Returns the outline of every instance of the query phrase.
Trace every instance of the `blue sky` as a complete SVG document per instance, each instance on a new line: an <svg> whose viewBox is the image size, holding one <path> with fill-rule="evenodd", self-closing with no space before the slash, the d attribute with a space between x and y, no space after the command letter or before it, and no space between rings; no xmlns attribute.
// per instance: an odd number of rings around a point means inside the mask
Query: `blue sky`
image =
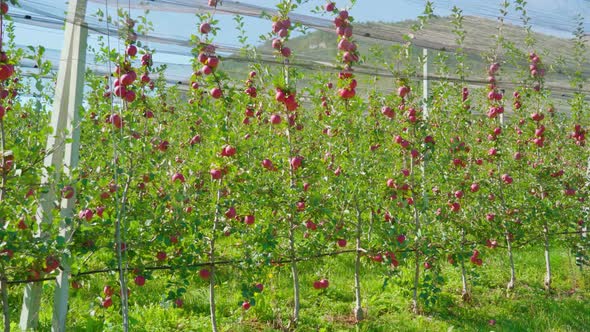
<svg viewBox="0 0 590 332"><path fill-rule="evenodd" d="M590 0L529 0L527 7L536 30L568 38L575 25L573 19L579 12L590 21ZM422 12L424 5L424 0L357 0L356 4L350 11L357 21L375 21L394 22L414 18ZM174 13L163 11L152 11L148 17L154 23L155 35L172 38L187 39L196 29L196 19L193 13ZM494 19L498 14L500 0L434 0L435 14L443 16L450 14L450 8L455 5L463 9L465 15L478 15ZM20 24L17 24L17 45L43 45L49 49L60 50L63 40L62 30L54 30ZM63 17L67 4L66 0L20 0L24 6ZM233 18L229 15L217 14L222 31L216 38L216 42L228 45L238 45ZM270 31L270 22L256 18L245 18L250 43L257 44L259 35ZM326 0L310 0L296 12L313 16L310 10L316 6L324 4ZM105 0L89 0L87 15L91 16L99 9L105 10ZM187 58L182 56L160 55L156 60L175 63L187 63ZM271 0L239 0L243 3L273 8L277 1ZM115 5L127 6L129 0L108 0L111 13L115 13ZM510 17L515 24L519 22L518 16L514 14ZM348 1L336 1L340 7L348 5ZM89 43L93 46L96 42L96 36L91 36ZM206 3L206 0L192 0L193 3ZM132 15L139 15L142 11L133 11ZM590 24L586 23L586 31L590 31ZM161 4L161 1L150 2L149 4ZM40 13L30 13L34 17ZM140 0L131 0L133 4ZM10 9L18 13L18 9Z"/></svg>

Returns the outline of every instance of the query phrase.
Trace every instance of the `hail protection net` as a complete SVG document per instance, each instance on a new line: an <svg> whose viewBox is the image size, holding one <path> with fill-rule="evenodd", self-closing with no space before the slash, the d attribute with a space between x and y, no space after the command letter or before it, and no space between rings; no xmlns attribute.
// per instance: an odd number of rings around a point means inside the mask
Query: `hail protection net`
<svg viewBox="0 0 590 332"><path fill-rule="evenodd" d="M388 11L379 12L380 1L366 0L357 2L350 11L356 19L355 30L364 60L356 69L358 75L367 79L380 78L379 88L392 91L396 74L404 63L376 63L371 55L378 53L386 56L401 44L412 42L415 47L416 57L422 56L422 49L428 49L428 73L418 72L408 79L437 81L442 80L455 81L460 79L472 86L487 84L486 68L500 29L504 39L501 56L508 60L510 52L526 54L533 51L543 54L544 63L550 68L546 77L546 85L553 93L553 97L566 107L566 101L578 88L569 86L570 77L577 69L585 77L590 76L590 66L577 67L573 38L588 40L588 23L584 18L590 15L590 4L586 1L534 1L521 9L518 1L492 1L442 0L434 1L432 16L420 29L415 29L424 15L425 2L416 0L401 1L395 6L386 6ZM118 37L117 10L128 10L132 17L145 16L153 25L153 29L138 37L143 43L155 51L155 65L166 65L166 78L170 84L186 87L191 71L191 34L196 34L197 28L196 14L211 11L206 0L118 0L89 0L84 22L90 32L89 43L90 49L97 47L99 41L108 40L113 48L121 48L123 44ZM255 46L259 57L256 61L271 65L277 64L271 47L258 38L270 30L269 16L277 12L273 2L260 0L233 1L225 0L215 11L223 29L215 40L218 53L224 56L224 68L231 76L242 77L253 60L242 53L234 18L238 15L243 17L247 33L247 44ZM297 51L291 65L300 67L304 71L339 71L332 19L314 9L325 2L312 0L304 2L290 18L303 26L292 42ZM25 1L11 13L16 25L19 45L41 45L47 49L46 56L57 70L67 8L66 1L46 0ZM99 73L108 73L108 67L95 59L91 49L86 59L88 68ZM458 53L465 55L468 68L462 77L457 76L455 58ZM500 86L508 90L519 83L507 73L502 79ZM507 61L508 72L528 67L525 58L519 63ZM463 17L462 25L459 29L451 19L459 9ZM527 26L536 42L533 46L526 46ZM454 29L464 30L464 39L459 47ZM25 62L24 67L33 65Z"/></svg>

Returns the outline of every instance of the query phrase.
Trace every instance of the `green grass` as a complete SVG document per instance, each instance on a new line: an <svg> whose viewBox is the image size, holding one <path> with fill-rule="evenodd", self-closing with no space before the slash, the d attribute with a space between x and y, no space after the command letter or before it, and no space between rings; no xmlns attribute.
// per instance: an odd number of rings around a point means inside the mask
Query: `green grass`
<svg viewBox="0 0 590 332"><path fill-rule="evenodd" d="M588 271L582 273L574 265L566 250L554 250L552 258L554 276L552 292L548 294L542 287L544 262L541 250L517 251L515 257L518 281L515 291L506 295L505 287L508 277L508 267L505 252L499 250L485 257L485 265L476 269L478 275L473 290L473 300L469 303L461 303L459 270L445 263L443 269L445 282L436 305L425 309L422 315L413 315L409 309L411 294L407 285L412 274L406 267L384 287L384 268L364 260L363 267L362 286L367 319L356 326L351 315L354 300L353 283L353 255L321 261L301 263L301 319L298 331L588 331L590 324L590 277ZM288 320L292 303L290 270L288 265L261 273L266 290L256 297L257 304L245 313L240 307L241 297L239 279L242 272L226 267L219 270L217 291L218 321L222 331L278 331L280 325ZM175 308L164 299L169 274L163 273L156 275L142 288L133 285L130 303L131 331L210 331L207 283L195 277L191 280L182 309ZM84 288L71 293L68 331L120 331L121 321L118 302L108 310L99 307L98 298L105 283L115 284L115 275L99 275L85 281ZM49 331L51 324L51 297L53 285L46 283L39 331ZM22 288L12 287L10 291L10 307L15 330L20 308ZM324 291L315 290L310 285L322 275L330 279L330 287ZM491 318L497 322L494 326L488 325Z"/></svg>

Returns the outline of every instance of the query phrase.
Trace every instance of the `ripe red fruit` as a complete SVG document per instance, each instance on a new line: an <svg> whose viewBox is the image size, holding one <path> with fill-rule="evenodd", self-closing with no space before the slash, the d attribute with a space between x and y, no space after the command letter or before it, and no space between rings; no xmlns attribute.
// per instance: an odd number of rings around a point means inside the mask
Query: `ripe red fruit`
<svg viewBox="0 0 590 332"><path fill-rule="evenodd" d="M450 204L450 210L453 212L458 212L460 209L460 204L456 202Z"/></svg>
<svg viewBox="0 0 590 332"><path fill-rule="evenodd" d="M90 209L85 209L79 212L79 217L80 219L84 219L89 222L93 217L93 211Z"/></svg>
<svg viewBox="0 0 590 332"><path fill-rule="evenodd" d="M334 2L330 2L325 5L325 9L327 12L331 12L334 11L335 7L335 3Z"/></svg>
<svg viewBox="0 0 590 332"><path fill-rule="evenodd" d="M245 310L246 310L250 309L251 305L248 301L244 301L242 304L242 308Z"/></svg>
<svg viewBox="0 0 590 332"><path fill-rule="evenodd" d="M133 45L129 45L126 51L128 55L132 57L136 56L138 50L136 46L132 44Z"/></svg>
<svg viewBox="0 0 590 332"><path fill-rule="evenodd" d="M544 119L544 115L542 114L537 113L533 113L532 115L531 113L531 119L538 122L539 121L543 120Z"/></svg>
<svg viewBox="0 0 590 332"><path fill-rule="evenodd" d="M406 236L402 234L397 236L397 240L399 244L403 244L406 239Z"/></svg>
<svg viewBox="0 0 590 332"><path fill-rule="evenodd" d="M17 225L17 228L21 230L24 230L28 228L28 227L24 220L22 219L20 219Z"/></svg>
<svg viewBox="0 0 590 332"><path fill-rule="evenodd" d="M322 279L319 281L321 288L323 288L324 289L329 287L329 281L326 279Z"/></svg>
<svg viewBox="0 0 590 332"><path fill-rule="evenodd" d="M206 22L200 25L200 32L203 34L207 34L211 31L211 27L210 23Z"/></svg>
<svg viewBox="0 0 590 332"><path fill-rule="evenodd" d="M297 157L292 157L290 160L290 164L293 170L295 171L300 168L303 160L303 158L299 156L295 156Z"/></svg>
<svg viewBox="0 0 590 332"><path fill-rule="evenodd" d="M383 106L381 110L381 113L385 116L389 118L393 118L395 114L391 108L387 106Z"/></svg>
<svg viewBox="0 0 590 332"><path fill-rule="evenodd" d="M119 114L114 114L110 115L108 122L115 126L118 129L122 128L123 124L122 118L121 118Z"/></svg>
<svg viewBox="0 0 590 332"><path fill-rule="evenodd" d="M265 169L269 170L273 170L274 168L274 166L271 160L267 159L265 159L262 161L262 165Z"/></svg>
<svg viewBox="0 0 590 332"><path fill-rule="evenodd" d="M225 213L226 218L231 219L235 218L237 215L236 209L234 207L230 207Z"/></svg>
<svg viewBox="0 0 590 332"><path fill-rule="evenodd" d="M226 157L230 157L236 154L236 148L230 145L225 145L222 150L221 155Z"/></svg>
<svg viewBox="0 0 590 332"><path fill-rule="evenodd" d="M306 222L306 228L312 230L317 230L317 226L313 221L309 220L307 221Z"/></svg>
<svg viewBox="0 0 590 332"><path fill-rule="evenodd" d="M113 295L114 293L114 292L113 288L109 285L105 285L103 289L103 292L105 296L109 297Z"/></svg>
<svg viewBox="0 0 590 332"><path fill-rule="evenodd" d="M205 280L209 279L210 275L210 271L207 269L201 269L199 272L199 277Z"/></svg>
<svg viewBox="0 0 590 332"><path fill-rule="evenodd" d="M68 185L63 188L61 192L62 192L62 197L65 199L71 199L74 195L75 192L73 187Z"/></svg>
<svg viewBox="0 0 590 332"><path fill-rule="evenodd" d="M272 114L270 118L270 122L273 124L280 124L282 120L280 116L281 115L276 114Z"/></svg>
<svg viewBox="0 0 590 332"><path fill-rule="evenodd" d="M470 188L471 192L477 192L479 189L480 188L478 183L473 183Z"/></svg>
<svg viewBox="0 0 590 332"><path fill-rule="evenodd" d="M461 199L464 195L463 191L459 190L455 192L454 195L457 199Z"/></svg>
<svg viewBox="0 0 590 332"><path fill-rule="evenodd" d="M387 187L392 188L394 188L396 185L395 180L390 178L391 179L388 179L386 183Z"/></svg>
<svg viewBox="0 0 590 332"><path fill-rule="evenodd" d="M304 211L305 209L305 202L303 201L299 201L296 203L296 207L298 211Z"/></svg>
<svg viewBox="0 0 590 332"><path fill-rule="evenodd" d="M210 174L212 178L212 179L216 180L221 179L222 175L222 174L221 170L217 169L212 169L210 170Z"/></svg>
<svg viewBox="0 0 590 332"><path fill-rule="evenodd" d="M510 175L507 174L503 174L502 176L501 174L501 180L506 184L510 184L514 181L513 180L510 176Z"/></svg>
<svg viewBox="0 0 590 332"><path fill-rule="evenodd" d="M182 308L183 306L183 300L179 298L174 301L176 302L174 302L176 307L178 308Z"/></svg>
<svg viewBox="0 0 590 332"><path fill-rule="evenodd" d="M0 251L0 257L3 256L7 256L9 259L13 257L14 255L14 251L10 249L2 249L4 250Z"/></svg>
<svg viewBox="0 0 590 332"><path fill-rule="evenodd" d="M210 93L213 98L215 99L219 99L222 95L222 90L220 88L216 87L212 89L211 89Z"/></svg>
<svg viewBox="0 0 590 332"><path fill-rule="evenodd" d="M272 42L272 48L278 50L280 50L282 46L282 42L278 39L274 39Z"/></svg>
<svg viewBox="0 0 590 332"><path fill-rule="evenodd" d="M255 217L252 215L248 215L244 217L244 221L247 225L251 225L255 223Z"/></svg>
<svg viewBox="0 0 590 332"><path fill-rule="evenodd" d="M340 247L345 247L347 245L347 241L344 239L338 239L337 241L337 245Z"/></svg>
<svg viewBox="0 0 590 332"><path fill-rule="evenodd" d="M139 275L134 278L134 280L135 284L141 287L142 286L145 284L145 277L144 277L140 275Z"/></svg>
<svg viewBox="0 0 590 332"><path fill-rule="evenodd" d="M7 13L9 9L9 7L7 3L3 1L2 2L0 5L0 10L3 15L7 14Z"/></svg>
<svg viewBox="0 0 590 332"><path fill-rule="evenodd" d="M313 285L314 289L321 289L322 287L322 283L321 285L320 281L314 281Z"/></svg>
<svg viewBox="0 0 590 332"><path fill-rule="evenodd" d="M162 251L160 251L156 254L156 258L160 261L164 261L167 257L167 256L166 252Z"/></svg>
<svg viewBox="0 0 590 332"><path fill-rule="evenodd" d="M219 58L215 56L212 56L207 58L207 65L212 68L216 68L219 64Z"/></svg>
<svg viewBox="0 0 590 332"><path fill-rule="evenodd" d="M185 177L180 173L175 173L172 177L172 182L174 182L178 181L182 183L186 182L185 181Z"/></svg>
<svg viewBox="0 0 590 332"><path fill-rule="evenodd" d="M430 262L425 262L424 264L424 268L428 270L428 268L429 270L432 266Z"/></svg>
<svg viewBox="0 0 590 332"><path fill-rule="evenodd" d="M254 286L261 292L262 292L264 288L264 287L262 283L258 283Z"/></svg>
<svg viewBox="0 0 590 332"><path fill-rule="evenodd" d="M291 55L291 49L288 47L283 47L281 50L281 55L285 57L290 57Z"/></svg>
<svg viewBox="0 0 590 332"><path fill-rule="evenodd" d="M405 98L406 95L410 92L410 88L407 86L402 86L398 88L398 94L401 98Z"/></svg>
<svg viewBox="0 0 590 332"><path fill-rule="evenodd" d="M201 137L200 135L196 135L192 137L190 141L190 145L193 145L201 142Z"/></svg>
<svg viewBox="0 0 590 332"><path fill-rule="evenodd" d="M107 308L108 308L113 305L112 298L109 296L107 296L102 302L102 307L106 309Z"/></svg>

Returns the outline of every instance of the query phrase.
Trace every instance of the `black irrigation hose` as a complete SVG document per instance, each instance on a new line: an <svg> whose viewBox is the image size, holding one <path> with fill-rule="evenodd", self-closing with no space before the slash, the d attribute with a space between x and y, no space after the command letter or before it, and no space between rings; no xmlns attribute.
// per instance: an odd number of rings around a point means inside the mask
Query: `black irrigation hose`
<svg viewBox="0 0 590 332"><path fill-rule="evenodd" d="M189 269L215 265L235 265L246 262L246 260L222 260L222 261L203 263L198 263L187 265L179 265L175 266L169 265L142 267L143 270L151 271L166 270ZM337 256L343 254L356 253L357 249L349 249L323 253L307 257L300 257L293 259L297 262L311 260L326 257ZM71 275L71 278L75 278L83 276L118 271L118 268L105 268L103 269L90 270L76 273ZM41 282L55 280L55 276L31 280L17 280L7 281L6 283L10 285ZM576 235L586 233L585 231L577 231L573 232L561 232L548 234L549 236L564 235ZM283 259L278 261L273 260L269 261L271 265L280 265L293 262L292 259ZM519 245L517 248L521 248L538 238L537 237ZM396 253L405 252L413 252L413 249L397 250ZM363 250L366 255L381 253L379 252L371 252ZM136 267L126 267L126 271L134 270ZM470 242L469 244L482 244L475 242ZM505 248L502 246L496 246L499 248Z"/></svg>

